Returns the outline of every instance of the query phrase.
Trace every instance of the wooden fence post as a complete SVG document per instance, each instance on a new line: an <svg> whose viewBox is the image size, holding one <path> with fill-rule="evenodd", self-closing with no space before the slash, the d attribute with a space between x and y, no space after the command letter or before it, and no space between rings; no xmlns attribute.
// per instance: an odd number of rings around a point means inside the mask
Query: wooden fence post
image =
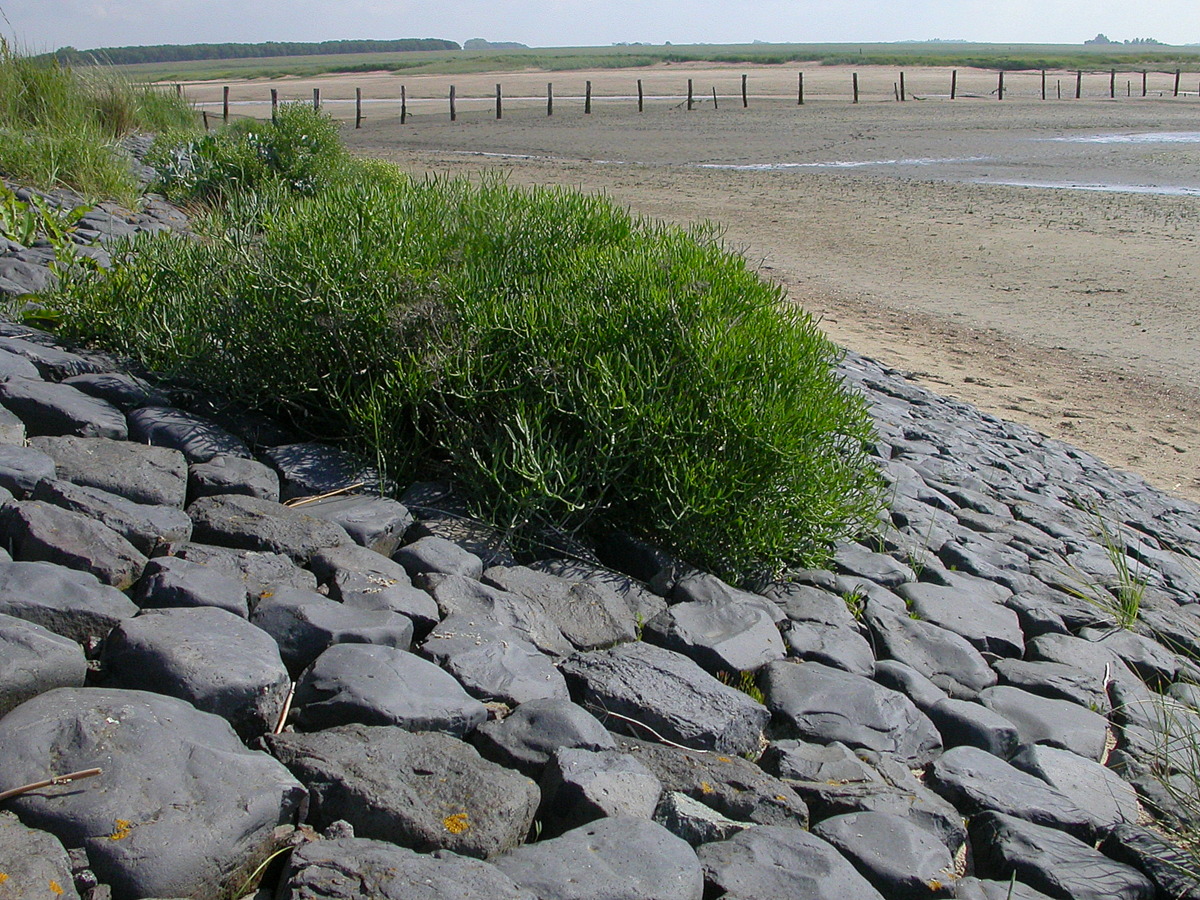
<svg viewBox="0 0 1200 900"><path fill-rule="evenodd" d="M858 73L852 73L853 99L853 103L857 104L859 100Z"/></svg>
<svg viewBox="0 0 1200 900"><path fill-rule="evenodd" d="M998 100L1004 100L1004 71L1000 70L998 74L998 86L997 90Z"/></svg>
<svg viewBox="0 0 1200 900"><path fill-rule="evenodd" d="M314 111L319 111L321 107L320 94L320 88L313 88L313 107Z"/></svg>
<svg viewBox="0 0 1200 900"><path fill-rule="evenodd" d="M451 85L449 89L449 96L450 118L452 122L456 120L456 89L454 85Z"/></svg>
<svg viewBox="0 0 1200 900"><path fill-rule="evenodd" d="M278 90L275 88L271 88L271 118L273 123L276 121L278 104Z"/></svg>
<svg viewBox="0 0 1200 900"><path fill-rule="evenodd" d="M227 124L229 121L229 107L230 103L229 99L230 91L230 86L223 86L223 113L222 118L223 122Z"/></svg>
<svg viewBox="0 0 1200 900"><path fill-rule="evenodd" d="M175 86L176 94L178 98L182 98L183 95L182 84L177 83Z"/></svg>
<svg viewBox="0 0 1200 900"><path fill-rule="evenodd" d="M547 84L547 116L553 116L553 89L552 82Z"/></svg>
<svg viewBox="0 0 1200 900"><path fill-rule="evenodd" d="M1061 87L1061 79L1056 79L1056 85L1057 99L1061 100L1062 96Z"/></svg>
<svg viewBox="0 0 1200 900"><path fill-rule="evenodd" d="M644 106L644 101L643 84L642 79L637 79L638 99L638 109L639 113L643 112Z"/></svg>
<svg viewBox="0 0 1200 900"><path fill-rule="evenodd" d="M741 77L741 85L743 108L748 108L747 83L747 75L743 74Z"/></svg>
<svg viewBox="0 0 1200 900"><path fill-rule="evenodd" d="M1115 80L1116 74L1115 69L1110 69L1110 99L1115 99L1115 86L1116 82Z"/></svg>
<svg viewBox="0 0 1200 900"><path fill-rule="evenodd" d="M1178 97L1179 93L1180 85L1180 69L1176 69L1175 74L1174 85L1174 89L1173 96Z"/></svg>
<svg viewBox="0 0 1200 900"><path fill-rule="evenodd" d="M202 116L204 128L206 132L210 130L209 121L209 115L207 111L202 111Z"/></svg>
<svg viewBox="0 0 1200 900"><path fill-rule="evenodd" d="M1142 89L1141 96L1146 98L1147 94L1147 73L1144 69L1141 74L1142 74Z"/></svg>
<svg viewBox="0 0 1200 900"><path fill-rule="evenodd" d="M1082 75L1081 71L1077 71L1076 80L1076 84L1075 99L1081 99Z"/></svg>
<svg viewBox="0 0 1200 900"><path fill-rule="evenodd" d="M497 83L496 86L495 100L496 120L502 120L502 89L501 84Z"/></svg>
<svg viewBox="0 0 1200 900"><path fill-rule="evenodd" d="M693 80L689 78L688 81L687 104L687 110L690 111L693 109Z"/></svg>
<svg viewBox="0 0 1200 900"><path fill-rule="evenodd" d="M957 77L957 71L955 68L952 72L951 80L950 99L952 100L956 99Z"/></svg>
<svg viewBox="0 0 1200 900"><path fill-rule="evenodd" d="M362 91L361 87L356 87L356 107L355 128L360 129L363 116L362 115Z"/></svg>
<svg viewBox="0 0 1200 900"><path fill-rule="evenodd" d="M902 70L899 74L899 101L904 102L906 98L905 77L904 73Z"/></svg>
<svg viewBox="0 0 1200 900"><path fill-rule="evenodd" d="M1043 101L1046 100L1046 72L1043 68L1041 71L1041 98Z"/></svg>
<svg viewBox="0 0 1200 900"><path fill-rule="evenodd" d="M585 114L590 114L592 110L592 81L586 81L585 98Z"/></svg>
<svg viewBox="0 0 1200 900"><path fill-rule="evenodd" d="M712 88L712 94L714 105L714 110L718 109L718 102L715 84Z"/></svg>
<svg viewBox="0 0 1200 900"><path fill-rule="evenodd" d="M407 115L406 89L404 85L401 85L401 101L400 122L402 125L406 123Z"/></svg>
<svg viewBox="0 0 1200 900"><path fill-rule="evenodd" d="M803 71L798 74L798 105L804 105L804 92Z"/></svg>

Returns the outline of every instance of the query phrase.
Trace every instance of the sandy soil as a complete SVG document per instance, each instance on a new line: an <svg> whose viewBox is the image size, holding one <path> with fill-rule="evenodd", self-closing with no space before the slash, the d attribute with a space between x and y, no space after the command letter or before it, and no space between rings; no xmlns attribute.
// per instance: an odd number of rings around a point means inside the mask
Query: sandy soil
<svg viewBox="0 0 1200 900"><path fill-rule="evenodd" d="M948 70L906 71L906 89L925 101L894 102L894 70L860 69L861 104L849 103L849 68L806 68L806 105L795 105L796 70L673 66L641 71L406 78L408 97L442 98L453 81L463 97L480 97L451 124L440 100L413 104L404 129L380 103L348 140L356 152L387 158L410 170L467 173L499 169L515 184L568 184L605 193L638 213L684 223L704 219L721 222L727 241L819 318L828 334L840 343L911 373L921 382L1091 451L1112 464L1139 472L1159 486L1200 501L1200 258L1196 242L1200 213L1200 143L1193 142L1200 112L1196 95L1156 97L1171 79L1152 75L1143 100L1140 75L1117 76L1134 96L1108 100L1109 76L1084 76L1084 101L1054 100L1060 82L1064 97L1074 96L1074 74L1050 73L1050 101L1040 102L1040 75L1008 74L1004 103L995 100L996 73L960 70L957 101L950 103ZM370 97L396 96L397 76L367 76L288 84L298 97L320 82L325 97L352 97L356 84ZM678 104L688 76L700 92L718 84L719 109L709 100L689 113ZM539 101L506 100L504 119L497 122L487 97L500 80L508 97L526 93ZM640 116L628 95L638 76L655 97ZM598 102L586 117L572 87L590 78ZM545 117L545 81L556 81L555 116ZM740 106L740 74L749 71L750 109ZM1069 184L1126 188L1122 191L1062 189ZM1129 134L1156 134L1155 139L1113 140ZM235 88L261 97L262 84Z"/></svg>

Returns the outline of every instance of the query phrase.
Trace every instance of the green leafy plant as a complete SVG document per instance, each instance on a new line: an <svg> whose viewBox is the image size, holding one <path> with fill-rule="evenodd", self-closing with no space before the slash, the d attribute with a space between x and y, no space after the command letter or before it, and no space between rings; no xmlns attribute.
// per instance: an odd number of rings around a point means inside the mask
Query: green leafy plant
<svg viewBox="0 0 1200 900"><path fill-rule="evenodd" d="M856 587L851 590L842 593L842 598L854 619L860 621L864 618L867 596L865 590L860 587Z"/></svg>
<svg viewBox="0 0 1200 900"><path fill-rule="evenodd" d="M0 183L0 236L24 246L43 240L55 251L55 266L60 272L72 266L94 266L92 258L81 254L73 237L81 220L94 207L84 204L69 208L54 207L36 194L31 196L28 202L20 200L13 192Z"/></svg>
<svg viewBox="0 0 1200 900"><path fill-rule="evenodd" d="M1105 553L1115 572L1114 582L1107 587L1076 568L1072 568L1072 578L1075 584L1063 585L1068 593L1092 605L1109 617L1121 628L1131 629L1139 618L1142 601L1148 584L1148 575L1127 555L1125 543L1119 532L1111 530L1103 516L1093 511L1097 522L1097 534Z"/></svg>
<svg viewBox="0 0 1200 900"><path fill-rule="evenodd" d="M724 671L717 671L716 676L719 681L728 686L733 687L761 704L765 704L765 696L762 690L758 687L754 673L747 671L732 672Z"/></svg>

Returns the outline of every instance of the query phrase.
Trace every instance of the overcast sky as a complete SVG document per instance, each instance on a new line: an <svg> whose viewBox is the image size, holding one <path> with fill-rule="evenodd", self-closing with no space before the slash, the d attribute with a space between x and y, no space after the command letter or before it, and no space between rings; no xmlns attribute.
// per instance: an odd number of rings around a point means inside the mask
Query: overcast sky
<svg viewBox="0 0 1200 900"><path fill-rule="evenodd" d="M1115 41L1147 36L1171 44L1200 43L1200 18L1193 0L1157 0L1151 3L1108 0L914 0L901 4L891 0L633 0L446 0L439 2L404 0L0 0L5 34L30 50L172 43L296 41L367 38L437 37L462 42L472 37L517 41L533 46L591 46L640 41L652 43L869 42L940 39L1008 43L1080 43L1101 31Z"/></svg>

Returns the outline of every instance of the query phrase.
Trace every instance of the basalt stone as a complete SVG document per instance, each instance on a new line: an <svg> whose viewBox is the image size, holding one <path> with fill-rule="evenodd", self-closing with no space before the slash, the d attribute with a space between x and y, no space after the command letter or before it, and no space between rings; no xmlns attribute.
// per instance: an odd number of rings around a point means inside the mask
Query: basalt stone
<svg viewBox="0 0 1200 900"><path fill-rule="evenodd" d="M876 662L869 642L850 627L812 622L793 621L784 634L789 656L804 660L810 660L870 678L875 672Z"/></svg>
<svg viewBox="0 0 1200 900"><path fill-rule="evenodd" d="M47 832L27 827L12 813L0 811L0 847L4 847L3 868L4 879L0 883L0 896L15 898L57 898L61 900L80 900L73 880L71 863L67 853L60 842Z"/></svg>
<svg viewBox="0 0 1200 900"><path fill-rule="evenodd" d="M801 583L775 583L764 589L763 595L780 606L787 617L796 623L815 624L838 628L851 629L856 628L856 621L842 597L831 588L827 589Z"/></svg>
<svg viewBox="0 0 1200 900"><path fill-rule="evenodd" d="M976 747L1007 761L1016 753L1019 745L1019 735L1015 726L1002 716L976 702L948 698L933 705L925 711L939 731L944 747L967 746Z"/></svg>
<svg viewBox="0 0 1200 900"><path fill-rule="evenodd" d="M792 788L746 759L714 753L701 753L631 738L621 738L619 747L648 768L662 783L664 791L683 794L734 820L764 825L808 826L808 811L804 803Z"/></svg>
<svg viewBox="0 0 1200 900"><path fill-rule="evenodd" d="M1098 824L1093 816L1043 780L1018 769L994 755L976 747L960 746L948 750L931 765L928 780L929 785L968 816L990 810L1069 833L1083 840L1091 839Z"/></svg>
<svg viewBox="0 0 1200 900"><path fill-rule="evenodd" d="M616 749L616 744L612 736L597 719L581 707L566 699L533 699L521 704L505 719L484 722L470 737L483 756L506 767L515 769L532 778L539 778L551 755L559 748L573 748L599 751Z"/></svg>
<svg viewBox="0 0 1200 900"><path fill-rule="evenodd" d="M737 690L722 683L682 655L643 643L623 644L609 650L577 653L560 666L575 699L606 717L614 730L637 735L652 734L684 746L734 755L757 752L763 729L771 717L766 707Z"/></svg>
<svg viewBox="0 0 1200 900"><path fill-rule="evenodd" d="M1125 629L1084 629L1079 632L1079 637L1088 640L1112 651L1136 674L1146 683L1158 689L1163 689L1178 678L1180 670L1180 661L1177 655L1170 652L1159 642Z"/></svg>
<svg viewBox="0 0 1200 900"><path fill-rule="evenodd" d="M297 676L332 645L349 643L380 645L408 651L412 643L413 625L408 618L386 610L364 610L346 606L315 592L289 587L281 587L259 601L250 618L251 622L268 633L278 644L280 656L291 675Z"/></svg>
<svg viewBox="0 0 1200 900"><path fill-rule="evenodd" d="M306 514L340 526L347 532L355 543L387 557L396 550L414 519L405 507L397 501L386 497L356 494L331 497L304 504L300 508Z"/></svg>
<svg viewBox="0 0 1200 900"><path fill-rule="evenodd" d="M551 558L538 560L530 563L529 568L570 580L590 582L609 589L624 599L639 621L648 622L668 606L662 597L652 592L640 582L627 575L599 565L572 559Z"/></svg>
<svg viewBox="0 0 1200 900"><path fill-rule="evenodd" d="M55 462L50 456L33 447L18 446L7 444L0 444L0 487L19 498L24 498L30 495L41 481L54 479L56 475Z"/></svg>
<svg viewBox="0 0 1200 900"><path fill-rule="evenodd" d="M441 618L437 604L428 593L412 586L407 574L401 566L376 552L355 544L345 544L320 550L310 559L309 566L328 591L330 598L354 609L398 613L413 622L416 633L424 636Z"/></svg>
<svg viewBox="0 0 1200 900"><path fill-rule="evenodd" d="M256 460L224 455L214 457L207 462L191 464L188 469L188 500L193 501L202 497L223 494L241 494L275 502L280 499L279 479L275 470Z"/></svg>
<svg viewBox="0 0 1200 900"><path fill-rule="evenodd" d="M537 900L534 894L520 887L493 866L485 862L451 853L421 854L392 843L361 838L344 838L306 843L290 855L287 869L281 880L280 896L293 900L449 900Z"/></svg>
<svg viewBox="0 0 1200 900"><path fill-rule="evenodd" d="M0 403L20 418L29 435L96 437L123 440L128 436L125 416L110 403L88 395L70 386L33 379L14 378L0 382Z"/></svg>
<svg viewBox="0 0 1200 900"><path fill-rule="evenodd" d="M634 640L636 636L636 621L626 602L609 589L586 582L574 582L519 566L511 567L494 566L484 572L482 580L485 584L523 597L542 609L574 647L582 651L592 650Z"/></svg>
<svg viewBox="0 0 1200 900"><path fill-rule="evenodd" d="M928 714L929 709L947 698L947 694L924 675L903 663L893 660L878 660L874 669L874 679L885 687L895 690L909 697L920 710Z"/></svg>
<svg viewBox="0 0 1200 900"><path fill-rule="evenodd" d="M971 838L978 873L986 877L1007 878L1014 872L1019 880L1052 897L1062 900L1152 900L1156 894L1154 884L1137 869L1109 858L1088 844L1061 831L995 812L986 812L971 821Z"/></svg>
<svg viewBox="0 0 1200 900"><path fill-rule="evenodd" d="M131 596L144 609L156 609L190 607L214 607L234 613L244 619L249 615L248 591L245 582L193 561L177 557L157 557L148 562Z"/></svg>
<svg viewBox="0 0 1200 900"><path fill-rule="evenodd" d="M0 444L6 444L16 446L25 446L27 433L24 424L19 417L4 407L0 407ZM0 371L0 378L4 377Z"/></svg>
<svg viewBox="0 0 1200 900"><path fill-rule="evenodd" d="M461 614L469 617L488 619L513 628L521 633L542 652L559 657L569 655L574 649L561 630L541 606L522 596L488 586L464 576L431 573L418 576L416 583L433 597L442 616Z"/></svg>
<svg viewBox="0 0 1200 900"><path fill-rule="evenodd" d="M604 818L569 831L559 837L521 846L493 863L518 884L530 890L541 900L594 900L600 896L610 900L701 900L704 894L704 878L696 854L689 845L656 823L628 817Z"/></svg>
<svg viewBox="0 0 1200 900"><path fill-rule="evenodd" d="M1028 744L1011 760L1014 766L1045 781L1091 815L1100 830L1105 832L1122 823L1134 824L1139 820L1141 813L1135 789L1107 767L1068 751L1037 744Z"/></svg>
<svg viewBox="0 0 1200 900"><path fill-rule="evenodd" d="M1087 708L1107 713L1111 707L1102 679L1082 669L1064 663L1003 659L995 662L993 666L1002 684L1018 688L1046 697L1072 702Z"/></svg>
<svg viewBox="0 0 1200 900"><path fill-rule="evenodd" d="M31 439L31 445L54 459L59 478L77 484L100 489L138 503L183 507L186 494L186 461L179 452L165 447L149 446L132 441L115 441L95 438L46 437Z"/></svg>
<svg viewBox="0 0 1200 900"><path fill-rule="evenodd" d="M926 831L905 818L887 813L863 812L829 818L814 826L811 833L833 845L884 896L893 900L923 900L932 896L952 896L955 876L954 861L947 847Z"/></svg>
<svg viewBox="0 0 1200 900"><path fill-rule="evenodd" d="M60 381L76 375L100 372L100 367L96 363L78 354L65 350L50 343L41 343L33 339L35 335L27 335L23 338L6 336L1 345L6 352L16 354L32 362L43 378L52 381Z"/></svg>
<svg viewBox="0 0 1200 900"><path fill-rule="evenodd" d="M1108 723L1104 717L1075 703L1043 697L1013 687L999 686L980 692L980 702L1009 721L1017 728L1021 743L1042 743L1074 752L1086 758L1098 761L1103 758L1108 734Z"/></svg>
<svg viewBox="0 0 1200 900"><path fill-rule="evenodd" d="M429 634L420 651L451 673L471 695L486 701L497 700L514 706L529 700L551 698L570 699L565 680L552 661L514 629L483 620L475 620L461 614L447 617Z"/></svg>
<svg viewBox="0 0 1200 900"><path fill-rule="evenodd" d="M32 498L99 521L117 533L143 554L150 556L163 551L168 544L189 541L192 531L192 521L182 510L169 506L138 503L107 491L59 480L43 480L34 490Z"/></svg>
<svg viewBox="0 0 1200 900"><path fill-rule="evenodd" d="M403 566L411 577L426 573L457 575L476 580L482 576L484 568L481 558L445 538L434 536L426 536L398 549L393 556L396 562Z"/></svg>
<svg viewBox="0 0 1200 900"><path fill-rule="evenodd" d="M978 651L960 636L930 623L883 611L873 601L869 601L866 618L879 655L904 663L927 677L942 690L959 699L974 699L979 691L996 684L996 676Z"/></svg>
<svg viewBox="0 0 1200 900"><path fill-rule="evenodd" d="M262 451L262 457L280 473L282 499L321 495L354 487L370 492L380 492L381 486L378 471L364 464L358 456L337 448L316 442L304 442L267 448Z"/></svg>
<svg viewBox="0 0 1200 900"><path fill-rule="evenodd" d="M778 605L759 594L735 588L713 575L708 573L691 570L680 575L672 584L668 596L671 604L688 603L707 603L721 605L732 603L759 607L768 613L777 624L787 618Z"/></svg>
<svg viewBox="0 0 1200 900"><path fill-rule="evenodd" d="M278 586L283 585L312 590L317 589L317 582L313 573L296 565L291 559L281 554L257 551L240 550L193 542L189 542L172 548L176 556L204 565L222 574L241 581L252 599L256 598Z"/></svg>
<svg viewBox="0 0 1200 900"><path fill-rule="evenodd" d="M959 900L1053 900L1048 895L1034 889L1019 881L1009 880L993 880L981 879L970 876L958 880L955 886L955 897Z"/></svg>
<svg viewBox="0 0 1200 900"><path fill-rule="evenodd" d="M784 644L771 616L759 605L729 601L712 600L675 603L645 625L644 639L689 657L710 673L755 671L770 661L786 656Z"/></svg>
<svg viewBox="0 0 1200 900"><path fill-rule="evenodd" d="M481 758L471 746L442 733L413 734L402 728L349 725L310 734L282 734L265 737L267 748L301 781L309 786L311 800L309 820L318 829L340 820L351 824L357 837L386 840L423 852L443 849L478 858L490 858L513 849L525 839L541 797L536 786L528 779Z"/></svg>
<svg viewBox="0 0 1200 900"><path fill-rule="evenodd" d="M829 742L840 741L855 749L863 748L892 756L913 766L920 766L930 761L940 749L941 741L932 723L904 695L886 688L867 678L811 662L779 662L768 665L761 681L768 705L778 725L800 739Z"/></svg>
<svg viewBox="0 0 1200 900"><path fill-rule="evenodd" d="M29 562L46 562L89 573L104 583L123 590L131 586L140 576L147 558L119 534L100 522L85 515L37 500L8 504L0 514L0 538L10 547L14 559Z"/></svg>
<svg viewBox="0 0 1200 900"><path fill-rule="evenodd" d="M22 795L7 802L25 823L49 831L68 847L85 847L91 867L117 900L151 897L213 896L273 849L275 826L294 821L306 791L281 765L263 753L246 750L227 722L175 698L152 693L94 688L59 688L28 701L0 720L0 743L5 749L5 763L0 773L0 791L46 778L48 758L60 772L78 771L102 762L103 776Z"/></svg>
<svg viewBox="0 0 1200 900"><path fill-rule="evenodd" d="M617 751L595 751L560 747L554 753L544 771L540 783L542 802L538 817L544 824L546 836L553 836L600 818L622 816L650 820L653 816L662 790L661 784L651 771L634 757Z"/></svg>
<svg viewBox="0 0 1200 900"><path fill-rule="evenodd" d="M146 381L128 374L108 372L82 374L63 379L63 383L91 396L105 401L125 412L143 406L169 406L169 399L165 393L155 388Z"/></svg>
<svg viewBox="0 0 1200 900"><path fill-rule="evenodd" d="M927 621L961 636L979 651L1005 657L1020 657L1024 649L1024 641L1017 614L1003 605L986 600L975 599L956 588L920 583L902 585L897 592L911 604L912 611L922 620Z"/></svg>
<svg viewBox="0 0 1200 900"><path fill-rule="evenodd" d="M130 440L159 447L169 448L181 452L189 463L204 463L218 456L251 457L250 451L243 442L208 418L170 407L148 406L133 410L127 414Z"/></svg>
<svg viewBox="0 0 1200 900"><path fill-rule="evenodd" d="M837 546L833 559L834 569L843 574L860 576L890 589L896 588L905 583L916 581L916 576L910 567L885 554L872 552L859 544L843 543Z"/></svg>
<svg viewBox="0 0 1200 900"><path fill-rule="evenodd" d="M517 562L506 542L507 538L504 532L481 521L467 517L460 512L446 513L426 508L419 510L419 516L404 537L411 542L425 537L434 536L448 540L480 558L485 568L492 566L516 566ZM407 492L399 499L416 515L418 511L410 501Z"/></svg>
<svg viewBox="0 0 1200 900"><path fill-rule="evenodd" d="M102 583L93 575L42 562L0 562L0 613L32 622L81 644L88 645L101 639L121 622L134 616L138 610L137 606L117 589Z"/></svg>
<svg viewBox="0 0 1200 900"><path fill-rule="evenodd" d="M815 835L797 828L764 826L741 832L727 840L704 845L696 852L704 868L705 886L716 896L736 897L740 900L778 900L785 897L803 897L815 900L842 900L852 897L862 900L883 900L883 896L831 845Z"/></svg>
<svg viewBox="0 0 1200 900"><path fill-rule="evenodd" d="M87 662L82 648L75 642L38 625L10 616L0 614L0 717L32 697L58 687L82 687L87 673Z"/></svg>
<svg viewBox="0 0 1200 900"><path fill-rule="evenodd" d="M134 690L148 690L183 699L202 711L217 714L229 721L240 735L248 740L274 728L280 716L291 682L272 638L237 615L217 608L151 610L118 626L105 642L102 658L104 676L109 686Z"/></svg>
<svg viewBox="0 0 1200 900"><path fill-rule="evenodd" d="M1155 831L1132 824L1119 824L1107 836L1099 848L1109 857L1138 869L1149 877L1159 889L1160 895L1177 900L1200 900L1200 868L1189 854L1167 841Z"/></svg>
<svg viewBox="0 0 1200 900"><path fill-rule="evenodd" d="M196 540L239 549L263 551L284 554L301 563L308 561L318 550L350 543L350 538L341 527L307 515L302 512L277 503L243 495L220 495L198 499L186 509L194 524L193 533Z"/></svg>
<svg viewBox="0 0 1200 900"><path fill-rule="evenodd" d="M759 764L766 772L788 781L799 781L837 783L866 782L882 782L881 776L843 743L819 744L793 740L773 741L764 752Z"/></svg>
<svg viewBox="0 0 1200 900"><path fill-rule="evenodd" d="M673 834L695 847L714 841L724 840L745 829L756 826L750 823L738 821L722 815L713 809L679 792L670 792L663 795L654 815L654 820Z"/></svg>
<svg viewBox="0 0 1200 900"><path fill-rule="evenodd" d="M0 342L0 379L23 378L38 378L42 377L36 365L29 359L24 356L7 350L7 341Z"/></svg>
<svg viewBox="0 0 1200 900"><path fill-rule="evenodd" d="M300 678L294 697L298 728L317 730L353 723L372 725L398 725L412 731L440 731L461 737L486 721L487 713L483 704L468 695L453 677L435 665L411 653L391 647L357 644L337 644L325 651Z"/></svg>

